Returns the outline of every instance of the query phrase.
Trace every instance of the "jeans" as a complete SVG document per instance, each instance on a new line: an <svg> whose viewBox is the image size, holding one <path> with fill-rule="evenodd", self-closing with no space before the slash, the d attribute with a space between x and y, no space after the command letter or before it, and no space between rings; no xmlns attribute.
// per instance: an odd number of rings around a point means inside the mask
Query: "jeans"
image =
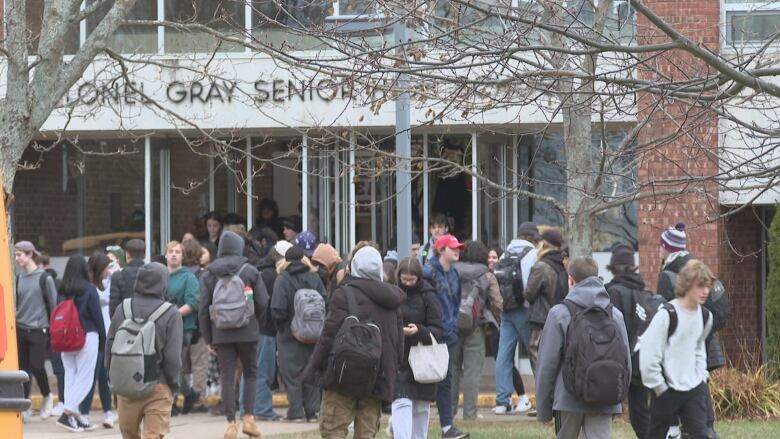
<svg viewBox="0 0 780 439"><path fill-rule="evenodd" d="M275 337L261 334L258 347L257 360L257 371L254 415L259 417L272 418L279 415L273 410L272 399L273 395L272 386L276 372L276 341Z"/></svg>
<svg viewBox="0 0 780 439"><path fill-rule="evenodd" d="M109 386L107 370L104 365L104 352L98 352L94 379L93 384L86 396L79 406L79 412L84 415L89 414L91 408L95 386L98 387L102 410L106 412L110 411L112 407L112 394Z"/></svg>
<svg viewBox="0 0 780 439"><path fill-rule="evenodd" d="M472 420L477 418L477 400L481 374L485 356L485 341L483 329L479 327L467 337L460 337L455 349L451 364L453 371L452 397L453 401L453 414L457 414L460 388L462 382L464 396L463 415L463 420Z"/></svg>
<svg viewBox="0 0 780 439"><path fill-rule="evenodd" d="M449 354L450 362L446 376L444 380L438 383L436 401L440 424L442 428L450 426L453 424L452 392L453 362L454 351L456 347L456 343L447 345Z"/></svg>
<svg viewBox="0 0 780 439"><path fill-rule="evenodd" d="M528 348L530 341L530 329L527 322L528 314L528 308L514 309L516 310L505 311L502 316L499 335L499 344L495 370L496 388L496 406L511 404L511 397L513 390L512 370L514 369L514 359L516 347L519 342L523 342Z"/></svg>
<svg viewBox="0 0 780 439"><path fill-rule="evenodd" d="M400 398L393 401L392 408L391 424L392 424L393 439L424 439L427 437L430 412L430 402L426 401L414 400L406 398Z"/></svg>

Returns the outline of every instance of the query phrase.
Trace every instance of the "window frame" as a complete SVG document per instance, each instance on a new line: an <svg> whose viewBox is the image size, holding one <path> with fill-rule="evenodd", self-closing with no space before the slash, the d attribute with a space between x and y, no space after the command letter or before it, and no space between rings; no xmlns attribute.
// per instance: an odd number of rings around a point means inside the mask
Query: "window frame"
<svg viewBox="0 0 780 439"><path fill-rule="evenodd" d="M753 47L757 48L764 44L761 40L734 40L732 33L732 29L731 18L737 16L764 15L776 15L780 17L780 1L768 2L747 0L737 3L730 3L726 0L721 0L721 50L727 50L735 48L749 48Z"/></svg>

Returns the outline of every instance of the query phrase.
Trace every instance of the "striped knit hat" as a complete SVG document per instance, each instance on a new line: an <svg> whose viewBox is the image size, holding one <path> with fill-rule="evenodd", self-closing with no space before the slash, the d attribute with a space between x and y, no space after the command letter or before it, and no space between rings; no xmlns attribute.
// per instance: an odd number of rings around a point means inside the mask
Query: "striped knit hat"
<svg viewBox="0 0 780 439"><path fill-rule="evenodd" d="M660 243L663 248L670 253L682 251L686 250L686 235L685 231L686 225L682 222L678 222L674 227L670 227L661 234Z"/></svg>

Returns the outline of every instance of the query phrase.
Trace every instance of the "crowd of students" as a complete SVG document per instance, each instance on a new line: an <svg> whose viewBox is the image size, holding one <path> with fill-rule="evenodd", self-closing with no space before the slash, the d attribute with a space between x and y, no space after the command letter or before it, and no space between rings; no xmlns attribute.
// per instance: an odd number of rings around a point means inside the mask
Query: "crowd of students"
<svg viewBox="0 0 780 439"><path fill-rule="evenodd" d="M168 244L158 261L144 264L145 244L137 239L92 255L69 257L61 282L30 241L14 244L18 268L16 302L20 366L36 379L42 395L41 418L57 415L57 425L75 433L96 428L89 416L95 385L99 393L107 429L117 422L124 438L163 437L169 430L169 416L207 410L208 395L219 393L221 404L210 411L226 417L225 439L261 435L256 421L317 422L323 438L345 438L351 429L355 438L375 437L383 409L391 413L389 428L394 438L427 438L432 403L436 403L441 438L468 438L454 423L463 392L462 419L478 419L477 398L485 355L496 357L496 415L509 415L534 411L516 367L518 353L527 352L536 381L536 418L543 423L554 419L557 438L609 438L613 414L619 414L627 398L631 422L638 438L679 437L680 429L691 438L715 438L712 404L707 387L708 370L724 365L711 352L720 352L715 331L724 325L728 310L710 296L710 288L725 302L725 292L704 264L687 252L683 223L662 232L660 243L665 262L657 295L646 291L630 245L615 245L609 267L614 279L605 286L590 256L569 257L562 232L525 222L506 249L489 249L479 241L460 242L447 232L447 217L432 215L429 239L424 245L416 238L409 256L390 251L383 258L376 243L360 241L345 259L329 244L318 242L314 234L278 219L267 202L257 226L248 232L239 224L225 225L221 216L212 213L203 218L207 236L198 241L192 233ZM439 345L446 365L438 379L421 378L418 347ZM61 333L70 318L68 312L77 312L83 344L62 347ZM55 408L44 365L49 355L57 378L59 402ZM278 386L284 386L289 406L282 416L275 411L271 397ZM518 404L512 406L512 392L518 393ZM140 341L152 333L153 343Z"/></svg>

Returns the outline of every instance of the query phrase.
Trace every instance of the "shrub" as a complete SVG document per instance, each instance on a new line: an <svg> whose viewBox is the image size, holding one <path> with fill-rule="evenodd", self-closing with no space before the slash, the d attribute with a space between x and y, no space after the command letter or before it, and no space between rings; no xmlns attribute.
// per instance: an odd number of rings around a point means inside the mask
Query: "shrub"
<svg viewBox="0 0 780 439"><path fill-rule="evenodd" d="M711 373L710 390L717 419L766 419L780 417L780 383L771 379L764 366L756 370L746 372L731 368L723 368Z"/></svg>
<svg viewBox="0 0 780 439"><path fill-rule="evenodd" d="M780 377L780 209L776 209L774 218L769 228L768 239L768 254L769 260L765 294L766 306L767 338L767 357L769 365L769 372L776 378Z"/></svg>

